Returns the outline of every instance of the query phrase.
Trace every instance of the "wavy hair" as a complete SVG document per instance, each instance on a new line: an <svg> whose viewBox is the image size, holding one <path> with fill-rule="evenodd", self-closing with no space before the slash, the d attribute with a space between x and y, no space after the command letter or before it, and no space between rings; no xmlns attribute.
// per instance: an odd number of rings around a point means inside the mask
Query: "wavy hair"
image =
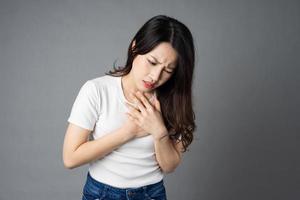
<svg viewBox="0 0 300 200"><path fill-rule="evenodd" d="M114 63L113 71L111 70L105 73L106 75L117 76L122 76L128 74L131 70L133 61L136 56L145 54L149 52L162 42L169 42L176 51L178 56L177 65L174 72L168 81L156 89L157 97L161 105L161 109L164 122L168 131L170 139L175 140L178 142L182 141L184 152L189 151L188 147L192 142L194 137L193 134L196 128L195 122L195 116L192 105L192 84L195 61L195 52L193 38L191 32L184 24L173 18L165 15L157 15L148 20L138 31L131 41L128 50L127 60L125 66L120 66L116 68ZM135 40L134 48L131 46Z"/></svg>

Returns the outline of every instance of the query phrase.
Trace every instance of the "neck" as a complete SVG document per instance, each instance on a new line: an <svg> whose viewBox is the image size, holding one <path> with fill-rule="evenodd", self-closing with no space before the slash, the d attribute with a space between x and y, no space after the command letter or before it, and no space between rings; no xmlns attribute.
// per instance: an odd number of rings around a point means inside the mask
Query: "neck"
<svg viewBox="0 0 300 200"><path fill-rule="evenodd" d="M130 95L130 92L136 93L138 90L139 92L139 90L134 83L131 78L130 73L122 77L121 78L122 86L124 94L127 100L132 101L132 98L131 100L129 93ZM146 92L142 91L140 92L144 92L144 94L147 98L152 97L152 95L156 92L152 91Z"/></svg>

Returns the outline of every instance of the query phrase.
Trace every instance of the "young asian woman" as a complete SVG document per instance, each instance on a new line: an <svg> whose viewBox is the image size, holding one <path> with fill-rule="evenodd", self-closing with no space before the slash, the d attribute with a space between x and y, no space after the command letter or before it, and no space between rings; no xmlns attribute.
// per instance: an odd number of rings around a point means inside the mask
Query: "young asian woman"
<svg viewBox="0 0 300 200"><path fill-rule="evenodd" d="M66 168L71 169L89 163L89 169L83 191L82 199L167 199L163 178L165 174L173 172L180 163L183 155L193 140L193 133L196 127L195 122L195 116L192 105L192 85L195 55L193 37L186 25L174 18L164 15L157 15L148 20L136 33L129 45L126 64L108 72L103 76L88 80L82 86L75 100L68 120L69 124L65 136L63 150L63 160ZM91 140L86 139L91 135Z"/></svg>

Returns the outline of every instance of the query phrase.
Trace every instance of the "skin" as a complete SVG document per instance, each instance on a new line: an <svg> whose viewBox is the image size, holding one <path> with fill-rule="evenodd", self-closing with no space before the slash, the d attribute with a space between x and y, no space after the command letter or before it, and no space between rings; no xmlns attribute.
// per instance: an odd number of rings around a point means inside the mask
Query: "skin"
<svg viewBox="0 0 300 200"><path fill-rule="evenodd" d="M181 160L182 142L175 144L169 137L165 137L168 133L167 129L163 121L160 104L160 103L156 97L152 103L148 100L150 95L154 93L155 89L163 84L170 79L176 66L177 58L177 53L168 42L161 43L148 53L144 55L138 55L133 62L132 68L129 74L122 78L123 91L128 101L134 102L136 106L128 104L129 112L126 113L131 121L133 122L146 132L153 135L156 154L156 157L161 166L164 166L169 172L174 170ZM149 89L144 86L143 80L148 81L152 80L155 83L154 88Z"/></svg>
<svg viewBox="0 0 300 200"><path fill-rule="evenodd" d="M125 97L129 102L134 102L137 106L137 107L127 104L129 108L128 116L132 120L147 132L154 136L154 138L158 138L164 134L165 134L166 129L162 118L161 111L159 102L156 98L152 104L147 100L152 96L156 89L170 79L174 72L176 66L177 58L177 54L176 50L172 47L170 43L166 42L163 42L158 45L151 51L146 54L142 55L137 55L133 61L132 66L131 72L122 78L122 85ZM145 88L143 81L152 82L155 86L152 88ZM135 44L134 40L132 48Z"/></svg>
<svg viewBox="0 0 300 200"><path fill-rule="evenodd" d="M156 138L158 138L165 133L166 128L163 122L159 101L156 98L152 104L148 100L150 96L154 93L155 89L163 84L170 79L173 73L176 66L177 57L177 53L170 44L171 43L163 42L158 45L151 51L146 54L142 55L137 55L134 60L132 66L131 72L122 78L122 85L125 96L130 102L134 102L137 106L137 107L127 104L129 108L128 116L142 128L147 132L151 134ZM142 80L154 83L154 88L146 88ZM132 45L135 45L134 41Z"/></svg>
<svg viewBox="0 0 300 200"><path fill-rule="evenodd" d="M137 91L144 92L146 96L151 96L155 90L157 88L163 84L170 79L173 73L176 66L177 56L177 51L169 44L171 43L163 42L158 45L151 51L144 55L137 55L132 64L132 68L129 74L122 77L122 83L125 96L128 100L133 99L129 95L130 92L136 93ZM149 83L152 79L155 84L154 88L149 89L144 87L143 81L149 81ZM135 45L135 43L132 44Z"/></svg>
<svg viewBox="0 0 300 200"><path fill-rule="evenodd" d="M167 130L163 122L161 112L159 101L156 99L151 102L147 99L154 93L156 88L165 83L171 77L172 73L167 73L174 69L177 56L176 52L169 43L162 43L146 55L139 55L134 59L132 68L129 74L121 78L122 85L125 96L129 102L134 102L138 107L129 106L128 119L123 126L100 138L91 141L87 141L88 136L91 134L91 130L84 129L74 124L69 123L65 136L63 150L63 160L66 168L72 169L95 160L102 158L117 148L126 143L135 137L145 136L145 133L153 135L156 158L163 172L168 173L172 172L179 164L181 160L181 155L183 147L181 142L175 144L169 137L163 137L167 134ZM145 88L143 84L143 80L147 81L154 80L156 86L151 89ZM156 63L155 66L148 61ZM141 128L141 133L138 132ZM154 56L157 60L155 62Z"/></svg>

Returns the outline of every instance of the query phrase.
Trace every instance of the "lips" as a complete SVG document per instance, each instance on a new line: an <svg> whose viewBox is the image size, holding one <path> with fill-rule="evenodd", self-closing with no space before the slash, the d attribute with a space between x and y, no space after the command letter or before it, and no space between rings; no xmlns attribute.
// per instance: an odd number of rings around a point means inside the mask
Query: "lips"
<svg viewBox="0 0 300 200"><path fill-rule="evenodd" d="M144 82L144 86L147 88L153 88L154 86L154 84L149 83L151 82L143 81Z"/></svg>

